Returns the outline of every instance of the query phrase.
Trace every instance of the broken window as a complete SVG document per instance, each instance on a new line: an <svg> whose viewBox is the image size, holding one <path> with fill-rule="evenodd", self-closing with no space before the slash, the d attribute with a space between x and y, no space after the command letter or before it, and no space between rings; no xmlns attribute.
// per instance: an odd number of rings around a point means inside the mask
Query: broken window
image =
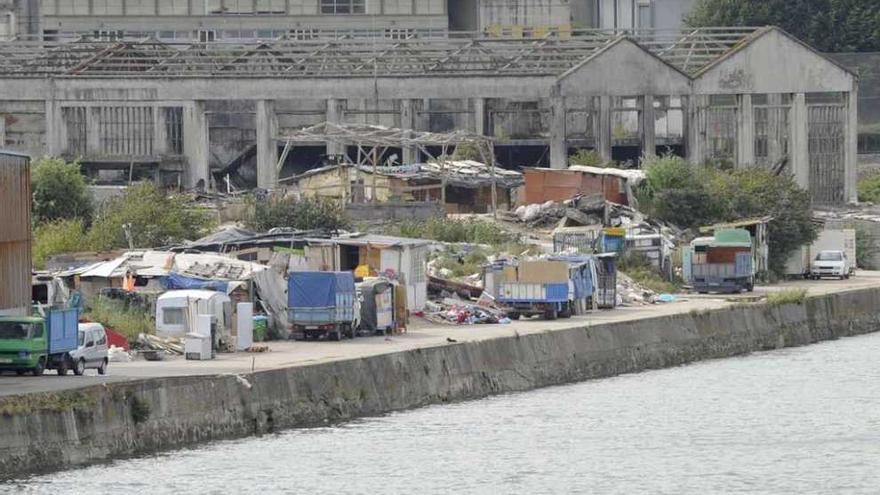
<svg viewBox="0 0 880 495"><path fill-rule="evenodd" d="M321 0L321 14L365 14L365 0Z"/></svg>
<svg viewBox="0 0 880 495"><path fill-rule="evenodd" d="M752 96L754 123L754 148L756 165L773 166L788 158L789 152L790 129L789 118L791 103L791 96L786 94L760 94Z"/></svg>

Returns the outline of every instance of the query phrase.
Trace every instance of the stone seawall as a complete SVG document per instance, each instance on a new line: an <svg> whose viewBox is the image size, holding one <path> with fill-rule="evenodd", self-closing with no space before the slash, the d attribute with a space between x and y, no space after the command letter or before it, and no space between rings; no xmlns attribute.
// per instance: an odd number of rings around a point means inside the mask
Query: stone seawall
<svg viewBox="0 0 880 495"><path fill-rule="evenodd" d="M772 307L762 303L599 325L584 324L580 327L491 340L446 345L356 359L264 371L253 374L162 378L101 385L64 392L11 397L0 400L0 479L180 447L213 440L260 434L286 428L309 426L426 405L479 398L491 395L678 365L699 360L728 357L752 352L807 344L880 330L880 287L809 298L804 303Z"/></svg>

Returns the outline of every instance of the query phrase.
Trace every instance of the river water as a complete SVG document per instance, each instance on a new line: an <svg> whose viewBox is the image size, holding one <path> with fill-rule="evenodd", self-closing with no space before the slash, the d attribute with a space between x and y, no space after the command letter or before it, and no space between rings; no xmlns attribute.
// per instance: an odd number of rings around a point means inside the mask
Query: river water
<svg viewBox="0 0 880 495"><path fill-rule="evenodd" d="M0 492L20 493L109 494L257 493L412 494L470 493L489 494L601 493L700 494L740 493L793 494L880 494L880 333L814 345L570 385L385 415L331 427L290 431L260 438L215 443L202 447L31 478L0 486Z"/></svg>

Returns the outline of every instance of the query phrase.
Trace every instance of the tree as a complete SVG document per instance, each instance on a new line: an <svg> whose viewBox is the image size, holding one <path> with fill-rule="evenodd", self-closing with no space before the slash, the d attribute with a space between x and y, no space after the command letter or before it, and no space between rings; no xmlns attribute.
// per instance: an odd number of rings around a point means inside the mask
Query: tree
<svg viewBox="0 0 880 495"><path fill-rule="evenodd" d="M876 0L698 0L693 9L684 22L691 27L712 26L755 26L776 25L822 52L864 52L880 50L880 3Z"/></svg>
<svg viewBox="0 0 880 495"><path fill-rule="evenodd" d="M80 166L78 162L69 163L60 158L44 157L35 162L32 171L33 220L36 225L62 219L81 219L86 223L90 223L93 212L92 202L84 176L80 172Z"/></svg>
<svg viewBox="0 0 880 495"><path fill-rule="evenodd" d="M168 196L152 183L139 183L128 188L123 196L111 199L104 203L95 216L93 225L88 234L93 249L104 250L129 247L129 234L134 247L155 247L168 245L194 239L205 235L212 224L209 215L186 196Z"/></svg>

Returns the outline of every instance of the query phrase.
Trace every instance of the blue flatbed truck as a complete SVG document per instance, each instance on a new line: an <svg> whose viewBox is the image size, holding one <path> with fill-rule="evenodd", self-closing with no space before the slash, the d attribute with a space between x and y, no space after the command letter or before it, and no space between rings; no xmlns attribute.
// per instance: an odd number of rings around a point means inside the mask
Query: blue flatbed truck
<svg viewBox="0 0 880 495"><path fill-rule="evenodd" d="M547 320L572 317L577 301L588 297L587 292L592 293L592 288L588 259L576 258L552 257L548 259L521 262L517 268L507 268L507 273L499 288L497 302L506 307L508 316L513 320L524 316L542 315Z"/></svg>
<svg viewBox="0 0 880 495"><path fill-rule="evenodd" d="M297 340L317 339L324 336L330 340L340 340L344 337L352 338L356 336L358 316L356 310L356 293L353 272L290 272L288 278L288 320L291 332L291 337Z"/></svg>

